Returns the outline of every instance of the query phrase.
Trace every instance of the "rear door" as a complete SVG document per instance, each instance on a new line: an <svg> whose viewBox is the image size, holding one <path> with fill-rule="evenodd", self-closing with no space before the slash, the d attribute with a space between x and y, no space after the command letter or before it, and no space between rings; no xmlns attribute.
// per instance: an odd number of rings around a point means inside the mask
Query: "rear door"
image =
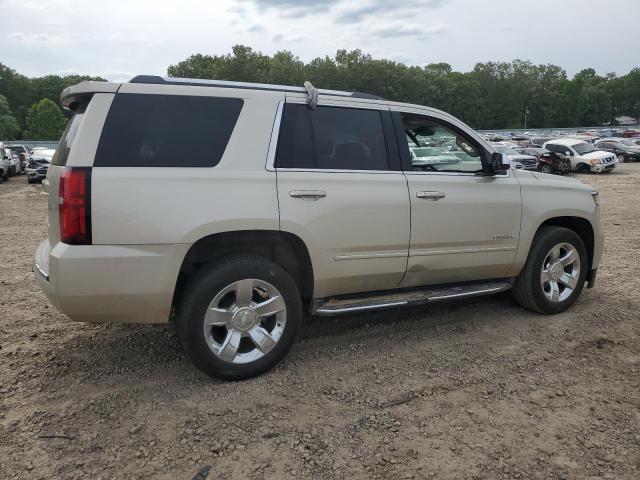
<svg viewBox="0 0 640 480"><path fill-rule="evenodd" d="M321 100L317 108L312 110L300 100L288 97L288 102L281 105L279 114L282 118L278 134L277 150L271 158L267 168L276 170L281 230L295 234L303 240L309 249L315 277L314 297L318 298L333 295L396 288L405 272L410 230L409 203L406 180L400 168L397 146L388 107L380 103Z"/></svg>

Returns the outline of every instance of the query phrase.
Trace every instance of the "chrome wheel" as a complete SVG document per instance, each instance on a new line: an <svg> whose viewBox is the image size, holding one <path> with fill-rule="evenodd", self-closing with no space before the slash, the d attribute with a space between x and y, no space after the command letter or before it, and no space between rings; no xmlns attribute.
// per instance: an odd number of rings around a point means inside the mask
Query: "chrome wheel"
<svg viewBox="0 0 640 480"><path fill-rule="evenodd" d="M552 302L561 302L570 297L578 285L580 274L580 257L576 248L569 243L564 242L556 245L548 252L542 264L541 279L541 284L545 297Z"/></svg>
<svg viewBox="0 0 640 480"><path fill-rule="evenodd" d="M622 154L618 154L617 157L619 163L624 163L625 161L625 156Z"/></svg>
<svg viewBox="0 0 640 480"><path fill-rule="evenodd" d="M255 361L261 358L274 348L282 336L286 322L286 305L280 292L268 282L257 279L243 279L230 284L218 293L208 306L203 323L204 333L207 345L218 358L229 363L241 364Z"/></svg>
<svg viewBox="0 0 640 480"><path fill-rule="evenodd" d="M551 166L544 164L541 168L541 172L543 173L552 174L553 172L553 168L552 170Z"/></svg>

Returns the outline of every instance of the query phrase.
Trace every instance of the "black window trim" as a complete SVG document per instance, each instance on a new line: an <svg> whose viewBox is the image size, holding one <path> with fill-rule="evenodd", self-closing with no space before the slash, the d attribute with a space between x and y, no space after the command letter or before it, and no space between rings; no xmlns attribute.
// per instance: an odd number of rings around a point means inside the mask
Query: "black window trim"
<svg viewBox="0 0 640 480"><path fill-rule="evenodd" d="M466 132L457 126L440 117L427 113L422 113L396 110L392 110L391 114L395 128L397 145L400 151L401 162L403 169L404 175L434 175L457 176L480 176L489 174L488 164L490 160L490 153L487 148ZM480 151L483 170L482 172L446 172L424 171L417 171L413 170L402 117L403 114L420 116L441 124L466 138L474 146ZM506 170L505 173L491 174L492 177L498 178L511 176L510 170Z"/></svg>
<svg viewBox="0 0 640 480"><path fill-rule="evenodd" d="M343 169L320 169L298 168L276 167L275 162L280 131L282 123L282 117L285 104L307 104L303 101L297 100L281 100L277 109L266 161L266 170L272 172L280 171L285 172L336 173L354 173L377 174L402 173L399 149L396 142L394 141L395 133L392 129L393 123L388 105L383 105L384 108L376 108L370 105L356 104L328 104L317 105L320 107L353 108L378 111L380 113L387 155L388 170L365 170Z"/></svg>

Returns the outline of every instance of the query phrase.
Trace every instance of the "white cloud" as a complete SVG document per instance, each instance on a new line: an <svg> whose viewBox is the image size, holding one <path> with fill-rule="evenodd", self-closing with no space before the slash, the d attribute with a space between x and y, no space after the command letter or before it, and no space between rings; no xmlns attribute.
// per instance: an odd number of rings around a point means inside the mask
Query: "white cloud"
<svg viewBox="0 0 640 480"><path fill-rule="evenodd" d="M637 57L628 53L640 42L637 20L640 16L640 3L636 0L616 0L616 10L625 14L616 16L615 34L593 36L593 32L607 30L600 15L583 0L538 0L533 13L530 3L507 0L492 0L491 5L473 0L400 0L390 3L386 0L286 0L182 0L178 2L158 2L154 0L113 0L108 3L84 0L0 0L3 22L0 31L0 62L28 75L41 75L57 72L78 72L104 76L113 80L127 79L137 74L165 74L167 67L196 53L227 54L234 44L245 44L270 55L285 47L305 61L335 53L338 48L359 49L378 58L391 58L418 65L434 62L449 62L456 70L469 70L479 61L529 59L536 63L551 63L563 66L570 75L586 67L594 67L600 74L612 71L622 74L639 65ZM544 12L553 12L555 18L568 18L581 28L572 29L572 42L559 41L558 26L552 22L536 22Z"/></svg>

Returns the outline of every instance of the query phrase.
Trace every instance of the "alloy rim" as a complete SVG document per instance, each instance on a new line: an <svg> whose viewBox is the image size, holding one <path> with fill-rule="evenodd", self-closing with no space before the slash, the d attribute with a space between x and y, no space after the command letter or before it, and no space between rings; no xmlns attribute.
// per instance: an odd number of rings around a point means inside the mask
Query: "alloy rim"
<svg viewBox="0 0 640 480"><path fill-rule="evenodd" d="M556 245L548 252L543 262L541 272L541 284L543 292L546 298L552 302L556 303L561 302L567 299L571 296L578 285L580 273L580 258L576 248L569 243L564 242Z"/></svg>
<svg viewBox="0 0 640 480"><path fill-rule="evenodd" d="M209 304L203 320L203 326L206 343L215 356L228 363L239 364L253 362L263 357L274 348L282 336L286 322L286 307L283 297L275 287L266 281L257 279L243 279L229 285L219 292Z"/></svg>

